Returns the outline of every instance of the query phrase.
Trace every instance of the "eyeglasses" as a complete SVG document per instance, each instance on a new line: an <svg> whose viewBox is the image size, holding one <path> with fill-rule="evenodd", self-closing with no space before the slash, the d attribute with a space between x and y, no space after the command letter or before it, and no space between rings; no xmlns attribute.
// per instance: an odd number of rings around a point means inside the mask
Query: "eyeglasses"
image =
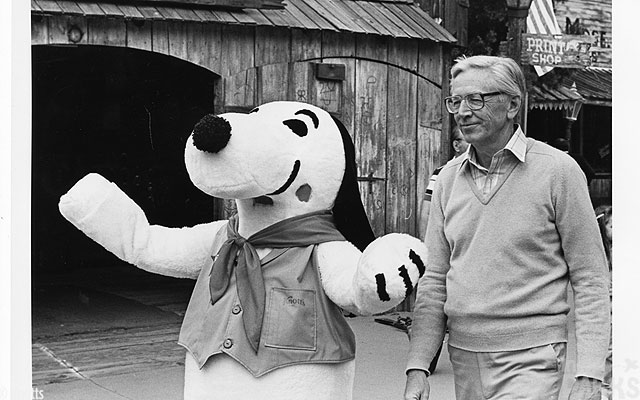
<svg viewBox="0 0 640 400"><path fill-rule="evenodd" d="M446 97L444 100L448 112L452 114L457 113L459 110L463 100L466 101L467 105L470 110L475 111L482 109L485 105L485 98L488 96L493 96L503 94L503 92L495 91L497 92L483 93L472 93L465 96L458 96L458 95Z"/></svg>

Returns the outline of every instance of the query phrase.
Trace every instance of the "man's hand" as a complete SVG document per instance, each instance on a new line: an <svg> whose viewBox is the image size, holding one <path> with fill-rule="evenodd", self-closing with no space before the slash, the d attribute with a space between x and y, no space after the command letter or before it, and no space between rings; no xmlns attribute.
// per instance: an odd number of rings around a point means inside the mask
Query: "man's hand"
<svg viewBox="0 0 640 400"><path fill-rule="evenodd" d="M413 369L408 371L404 396L404 400L428 400L430 388L427 377L426 372L422 370L415 370Z"/></svg>
<svg viewBox="0 0 640 400"><path fill-rule="evenodd" d="M568 400L600 400L601 396L601 381L591 378L580 376L575 380L570 393Z"/></svg>

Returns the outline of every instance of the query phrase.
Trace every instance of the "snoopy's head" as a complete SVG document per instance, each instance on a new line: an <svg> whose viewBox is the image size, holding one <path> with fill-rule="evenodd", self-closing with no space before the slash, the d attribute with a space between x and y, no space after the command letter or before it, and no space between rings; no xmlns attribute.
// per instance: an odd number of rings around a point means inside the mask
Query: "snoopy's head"
<svg viewBox="0 0 640 400"><path fill-rule="evenodd" d="M370 230L357 187L354 149L349 134L340 122L322 109L307 103L279 101L261 105L247 113L227 113L216 115L206 115L195 127L186 144L185 155L186 168L192 181L199 189L212 196L227 199L235 199L238 203L264 214L269 211L288 217L317 211L332 210L337 224L351 225L353 229Z"/></svg>
<svg viewBox="0 0 640 400"><path fill-rule="evenodd" d="M338 192L345 172L345 151L339 123L327 112L312 105L296 102L273 102L259 106L247 113L229 113L205 116L196 126L186 145L185 156L186 166L192 182L204 192L215 197L230 199L253 199L257 206L269 207L275 205L298 209L302 213L331 208Z"/></svg>

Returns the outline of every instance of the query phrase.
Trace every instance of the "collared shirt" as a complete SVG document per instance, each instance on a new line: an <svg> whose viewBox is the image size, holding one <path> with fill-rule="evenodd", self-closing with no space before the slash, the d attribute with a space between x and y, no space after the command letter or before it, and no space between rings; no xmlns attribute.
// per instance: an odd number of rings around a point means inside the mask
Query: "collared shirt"
<svg viewBox="0 0 640 400"><path fill-rule="evenodd" d="M502 176L516 163L521 162L525 162L527 140L522 130L517 126L516 130L504 148L493 155L489 169L481 166L477 160L477 154L472 144L464 156L465 160L461 163L461 167L468 163L470 165L469 169L472 177L476 185L483 195L487 196L493 189Z"/></svg>

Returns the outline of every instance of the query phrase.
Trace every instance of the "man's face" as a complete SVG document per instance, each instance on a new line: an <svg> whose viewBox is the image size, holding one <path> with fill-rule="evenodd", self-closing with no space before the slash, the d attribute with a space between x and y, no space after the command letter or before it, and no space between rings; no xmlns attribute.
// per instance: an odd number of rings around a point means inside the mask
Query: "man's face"
<svg viewBox="0 0 640 400"><path fill-rule="evenodd" d="M509 96L505 94L485 96L485 104L483 108L474 111L470 110L467 103L463 101L458 112L454 114L454 119L464 135L465 141L476 146L491 145L504 139L502 134L507 131L512 122L509 120L515 118L515 113L509 111L510 105ZM481 70L471 70L460 73L451 83L451 95L465 96L474 93L488 93L497 91L493 82L495 78L487 71Z"/></svg>

